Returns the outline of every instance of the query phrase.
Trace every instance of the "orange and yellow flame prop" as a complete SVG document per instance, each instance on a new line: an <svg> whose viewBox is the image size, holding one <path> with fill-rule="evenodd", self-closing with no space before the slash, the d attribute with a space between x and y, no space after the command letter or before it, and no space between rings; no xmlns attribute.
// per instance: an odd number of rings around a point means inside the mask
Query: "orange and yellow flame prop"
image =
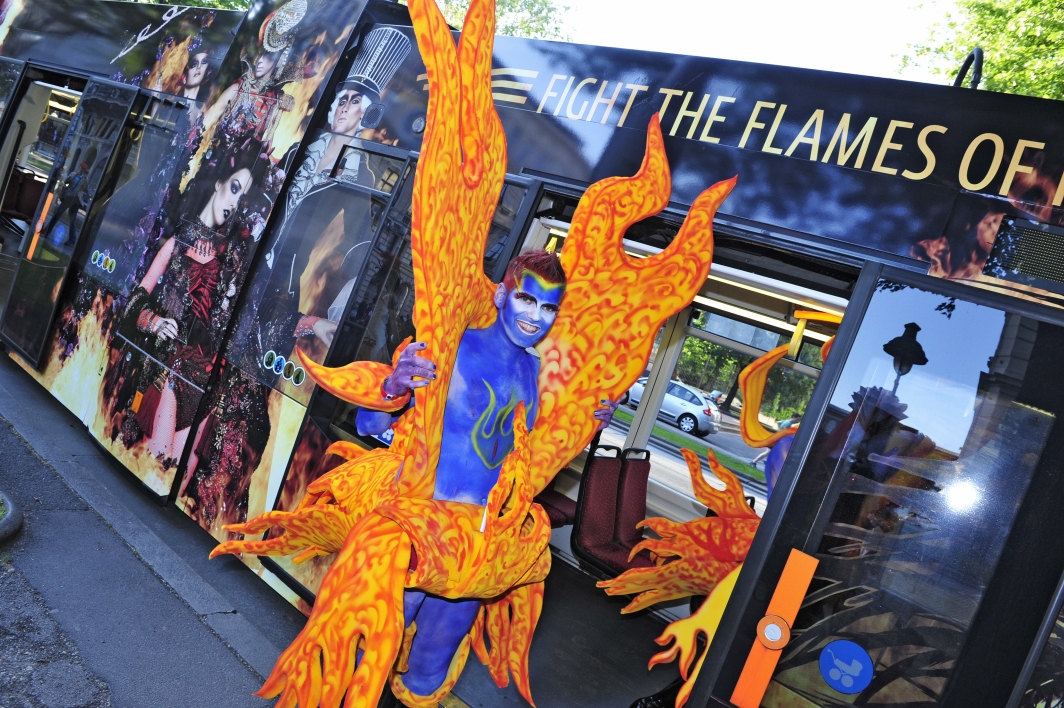
<svg viewBox="0 0 1064 708"><path fill-rule="evenodd" d="M704 479L700 463L694 452L682 448L697 499L715 512L716 516L695 519L681 524L661 518L652 518L641 522L640 527L648 527L662 538L646 538L633 549L632 556L646 548L659 564L649 568L634 568L615 578L597 583L610 595L637 595L621 613L636 612L656 603L694 595L707 594L727 575L744 560L760 519L745 501L741 484L733 473L718 463L712 451L707 452L712 473L727 486L720 492Z"/></svg>
<svg viewBox="0 0 1064 708"><path fill-rule="evenodd" d="M769 372L788 353L789 343L769 351L743 369L739 376L739 386L744 404L740 416L740 430L743 440L748 446L758 448L770 447L783 438L797 434L797 425L773 433L762 425L758 417ZM801 320L829 322L836 324L841 322L841 316L826 312L798 310L794 312L794 317ZM821 348L822 359L826 360L834 338L832 337Z"/></svg>
<svg viewBox="0 0 1064 708"><path fill-rule="evenodd" d="M668 203L672 183L658 119L654 115L648 130L646 155L638 173L633 178L610 177L591 186L579 202L560 258L568 281L561 313L541 346L540 413L532 434L532 480L538 494L592 439L599 423L591 416L600 399L618 400L644 372L655 337L666 320L691 302L708 275L712 258L712 221L717 209L734 187L736 178L714 184L696 199L677 235L664 251L646 259L631 258L622 250L623 235L632 224L660 212Z"/></svg>
<svg viewBox="0 0 1064 708"><path fill-rule="evenodd" d="M704 650L692 672L691 666L697 651L698 635L705 636L707 647L715 632L759 523L759 519L744 498L742 486L734 474L719 464L711 449L707 454L711 471L726 487L720 492L704 479L697 455L688 449L681 449L690 473L696 497L718 515L693 520L680 524L659 518L648 519L640 524L655 531L662 538L644 540L633 549L632 556L645 547L659 563L656 567L631 569L616 578L598 583L610 595L638 595L621 613L635 612L656 603L701 594L708 596L698 611L689 617L671 623L657 640L658 645L673 645L650 659L650 667L680 658L680 673L685 682L678 695L676 706L680 708L686 702L705 657Z"/></svg>
<svg viewBox="0 0 1064 708"><path fill-rule="evenodd" d="M409 8L430 84L427 125L414 185L411 235L415 281L414 325L437 367L437 381L416 391L416 404L396 422L391 449L362 452L342 442L328 450L349 460L309 485L307 495L293 512L270 512L229 530L250 536L274 528L284 531L265 540L242 540L221 544L213 553L295 554L294 563L337 552L304 630L281 657L258 696L280 696L278 706L373 706L386 683L408 707L434 706L455 685L471 646L501 687L513 676L520 693L531 703L527 656L543 602L543 582L550 568L548 517L531 499L592 439L598 422L593 415L600 399L620 397L644 370L656 333L664 321L690 303L708 274L712 253L712 218L736 181L721 182L699 196L670 247L649 259L631 259L622 250L623 233L632 223L662 211L669 201L671 180L657 117L650 124L644 161L635 177L607 179L591 187L578 205L561 259L569 284L556 323L542 344L539 411L533 432L526 429L523 403L514 412L514 446L484 507L432 499L443 434L443 413L459 343L466 329L489 326L495 320L494 289L482 270L483 251L506 171L506 141L491 95L491 61L495 19L493 0L472 0L457 49L439 8L430 0L410 0ZM414 696L401 681L417 623L405 628L402 591L413 587L441 597L484 600L478 620L454 657L445 683L431 696ZM384 401L379 388L394 367L361 361L335 369L318 366L300 354L305 369L321 387L345 401L376 410L399 410L407 401Z"/></svg>

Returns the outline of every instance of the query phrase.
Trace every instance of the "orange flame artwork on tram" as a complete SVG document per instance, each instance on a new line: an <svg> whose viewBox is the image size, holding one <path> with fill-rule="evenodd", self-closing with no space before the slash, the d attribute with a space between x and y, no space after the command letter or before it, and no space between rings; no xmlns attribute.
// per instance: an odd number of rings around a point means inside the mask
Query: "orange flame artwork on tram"
<svg viewBox="0 0 1064 708"><path fill-rule="evenodd" d="M410 12L430 84L427 126L415 180L411 234L415 283L414 325L437 365L437 382L412 393L417 402L398 417L391 448L363 451L341 442L328 449L348 460L307 486L307 494L293 512L271 511L229 530L250 537L274 528L268 539L224 542L212 552L288 556L297 563L330 553L338 554L322 583L306 627L280 658L258 696L279 696L278 706L374 707L385 685L408 707L436 706L455 684L471 647L501 688L513 677L520 694L532 704L528 667L528 652L543 603L543 582L550 568L550 519L532 498L592 440L598 423L593 414L600 399L616 400L644 372L658 328L691 301L707 276L712 258L712 218L736 181L719 182L699 196L671 246L649 259L632 259L622 251L622 239L629 225L663 210L671 195L671 179L657 116L649 125L645 158L636 176L608 178L592 186L579 203L560 261L568 283L553 329L539 345L538 415L528 431L522 403L514 413L514 445L484 506L433 499L448 392L460 341L466 330L491 326L496 319L495 286L482 272L486 240L506 172L506 139L491 95L491 60L495 21L493 0L472 0L457 48L440 10L432 0L410 0ZM446 680L431 696L415 695L402 684L416 625L404 626L404 593L416 589L442 598L482 601L475 623L453 656ZM344 400L372 410L398 411L407 404L409 396L386 401L380 391L407 342L393 356L393 366L361 361L331 370L302 357L303 365L318 385Z"/></svg>

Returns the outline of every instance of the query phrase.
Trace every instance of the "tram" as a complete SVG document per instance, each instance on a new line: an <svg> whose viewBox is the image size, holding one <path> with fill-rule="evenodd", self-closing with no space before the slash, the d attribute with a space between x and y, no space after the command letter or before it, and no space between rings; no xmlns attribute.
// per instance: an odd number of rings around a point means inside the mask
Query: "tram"
<svg viewBox="0 0 1064 708"><path fill-rule="evenodd" d="M1055 706L1064 697L1064 547L1054 541L1056 511L1064 502L1064 431L1055 421L1064 409L1064 159L1064 103L976 90L697 57L497 36L492 63L492 94L507 137L508 169L485 249L484 273L497 284L511 258L535 248L562 253L579 201L593 181L638 170L651 116L658 115L672 172L672 198L666 210L629 228L623 248L634 259L666 250L702 188L737 174L738 184L715 218L713 266L692 304L663 324L647 370L606 427L537 500L551 515L553 564L530 660L533 690L541 706L672 705L680 679L674 666L645 670L664 624L692 614L687 598L622 617L624 598L606 596L594 583L654 562L629 550L644 536L635 523L656 516L680 524L707 516L680 449L714 456L738 478L760 524L687 700L687 706ZM316 385L295 349L317 364L390 363L397 347L415 332L411 213L428 101L426 71L406 6L383 0L262 0L247 13L99 0L5 2L0 30L0 337L12 358L82 420L89 435L158 502L174 504L221 543L240 537L225 527L298 506L314 481L344 461L325 451L339 440L369 450L389 446L392 433L360 434L355 407ZM785 344L754 419L774 430L786 419L800 421L782 468L770 476L740 435L742 369ZM308 614L334 555L305 561L243 554L248 569ZM453 695L472 706L522 700L515 688L497 689L484 667L471 660Z"/></svg>

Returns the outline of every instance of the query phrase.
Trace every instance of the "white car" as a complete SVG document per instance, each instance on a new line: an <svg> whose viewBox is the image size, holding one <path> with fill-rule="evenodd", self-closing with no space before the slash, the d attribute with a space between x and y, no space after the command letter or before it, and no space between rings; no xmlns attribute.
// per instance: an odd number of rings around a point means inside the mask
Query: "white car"
<svg viewBox="0 0 1064 708"><path fill-rule="evenodd" d="M671 381L668 386L658 418L674 425L684 432L701 437L713 433L719 432L721 424L721 414L717 406L709 400L708 395L678 381ZM634 408L637 407L645 388L647 377L641 377L620 401Z"/></svg>

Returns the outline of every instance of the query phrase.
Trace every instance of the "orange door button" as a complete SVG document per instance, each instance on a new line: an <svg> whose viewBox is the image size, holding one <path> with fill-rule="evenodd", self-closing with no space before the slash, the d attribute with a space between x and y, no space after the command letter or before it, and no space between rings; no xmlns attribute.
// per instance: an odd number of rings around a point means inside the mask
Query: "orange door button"
<svg viewBox="0 0 1064 708"><path fill-rule="evenodd" d="M786 646L790 639L790 627L788 622L779 616L773 615L767 615L759 621L757 632L757 636L760 641L766 648L774 650L781 650Z"/></svg>
<svg viewBox="0 0 1064 708"><path fill-rule="evenodd" d="M790 640L790 631L818 564L817 559L793 548L764 616L758 623L757 638L751 649L738 682L731 697L731 702L739 708L758 708L774 672L783 649Z"/></svg>

